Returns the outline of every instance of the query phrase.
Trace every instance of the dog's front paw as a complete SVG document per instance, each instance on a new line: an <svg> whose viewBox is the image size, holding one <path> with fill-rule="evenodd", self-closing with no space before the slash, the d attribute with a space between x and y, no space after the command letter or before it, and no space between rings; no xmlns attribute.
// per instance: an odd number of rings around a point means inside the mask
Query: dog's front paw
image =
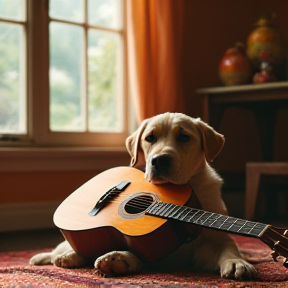
<svg viewBox="0 0 288 288"><path fill-rule="evenodd" d="M52 259L51 257L52 253L44 253L46 252L35 255L31 258L29 262L31 266L32 265L47 265L52 264L51 259Z"/></svg>
<svg viewBox="0 0 288 288"><path fill-rule="evenodd" d="M223 278L236 279L251 279L255 277L257 273L256 269L250 264L244 260L242 259L229 259L220 264L220 269L221 277Z"/></svg>
<svg viewBox="0 0 288 288"><path fill-rule="evenodd" d="M86 263L87 265L88 260L84 257L73 251L70 251L57 256L52 261L52 263L56 266L64 268L76 268L85 266Z"/></svg>
<svg viewBox="0 0 288 288"><path fill-rule="evenodd" d="M125 251L113 251L115 252L110 252L100 257L96 260L94 265L98 270L100 273L105 275L106 276L112 276L130 274L135 273L140 271L142 267L141 261L133 254L129 252Z"/></svg>

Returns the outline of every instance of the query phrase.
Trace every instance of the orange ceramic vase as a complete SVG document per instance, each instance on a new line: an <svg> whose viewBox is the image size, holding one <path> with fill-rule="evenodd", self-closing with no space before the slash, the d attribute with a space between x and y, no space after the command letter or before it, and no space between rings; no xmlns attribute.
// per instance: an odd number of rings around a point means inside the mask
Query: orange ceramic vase
<svg viewBox="0 0 288 288"><path fill-rule="evenodd" d="M244 47L242 43L237 43L234 47L227 50L219 65L219 75L222 82L225 86L237 85L246 84L250 83L252 79L252 67L250 61L246 55Z"/></svg>
<svg viewBox="0 0 288 288"><path fill-rule="evenodd" d="M256 69L260 69L261 62L264 60L268 60L269 63L275 68L279 67L282 63L284 59L285 55L285 50L283 38L276 28L273 22L274 14L260 18L256 25L255 29L249 36L247 40L247 54Z"/></svg>

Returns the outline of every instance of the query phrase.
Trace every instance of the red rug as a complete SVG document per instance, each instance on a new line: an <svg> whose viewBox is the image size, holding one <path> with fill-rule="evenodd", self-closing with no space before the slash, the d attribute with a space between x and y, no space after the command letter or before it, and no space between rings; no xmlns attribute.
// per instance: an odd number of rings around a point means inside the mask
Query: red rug
<svg viewBox="0 0 288 288"><path fill-rule="evenodd" d="M271 255L271 250L259 240L237 236L235 239L243 256L250 262L253 263L258 271L257 279L253 281L237 281L221 279L217 274L207 274L181 270L168 273L144 273L127 277L107 278L102 278L93 268L77 269L65 269L52 266L30 266L28 263L30 257L39 251L12 252L6 253L0 253L0 287L10 288L59 287L79 287L88 288L95 287L112 288L117 287L124 288L138 288L142 287L147 288L158 287L183 287L192 288L201 287L205 288L216 287L222 288L235 287L239 288L258 287L264 288L265 287L288 287L288 269L284 268L281 262L273 262Z"/></svg>

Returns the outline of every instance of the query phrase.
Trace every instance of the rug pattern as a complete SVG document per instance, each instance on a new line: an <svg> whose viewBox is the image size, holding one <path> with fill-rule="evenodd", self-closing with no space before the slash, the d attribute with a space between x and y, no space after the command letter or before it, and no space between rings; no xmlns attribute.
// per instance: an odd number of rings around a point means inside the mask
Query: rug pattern
<svg viewBox="0 0 288 288"><path fill-rule="evenodd" d="M222 279L216 274L199 273L187 270L174 271L169 273L147 272L137 275L123 277L105 278L99 275L96 270L91 268L77 269L65 269L52 266L30 266L28 263L30 257L39 251L31 251L0 253L0 288L27 288L46 287L44 288L61 287L68 288L72 287L93 288L91 287L112 288L148 288L153 287L158 288L167 287L208 288L212 287L227 288L245 288L254 287L258 288L279 287L288 288L288 270L282 266L283 258L278 262L273 262L271 255L271 250L259 240L236 236L235 239L244 258L254 265L258 272L257 278L252 281L237 281Z"/></svg>

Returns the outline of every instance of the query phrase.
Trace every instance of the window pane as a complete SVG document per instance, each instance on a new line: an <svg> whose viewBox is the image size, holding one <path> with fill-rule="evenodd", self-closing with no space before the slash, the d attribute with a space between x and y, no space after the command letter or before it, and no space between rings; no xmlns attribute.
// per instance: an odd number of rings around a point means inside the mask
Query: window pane
<svg viewBox="0 0 288 288"><path fill-rule="evenodd" d="M122 11L122 4L121 6L122 0L88 0L88 14L89 24L107 27L109 28L120 29L122 26L122 17L121 19Z"/></svg>
<svg viewBox="0 0 288 288"><path fill-rule="evenodd" d="M0 23L0 102L0 133L26 133L26 108L24 80L25 76L23 67L25 48L24 50L23 29L21 26Z"/></svg>
<svg viewBox="0 0 288 288"><path fill-rule="evenodd" d="M1 17L12 20L20 20L18 21L24 20L24 5L23 0L0 0L0 17Z"/></svg>
<svg viewBox="0 0 288 288"><path fill-rule="evenodd" d="M51 22L50 27L50 70L49 74L50 78L50 129L54 131L83 131L84 127L83 104L81 100L81 88L82 78L81 74L82 70L83 40L83 32L82 28L77 26Z"/></svg>
<svg viewBox="0 0 288 288"><path fill-rule="evenodd" d="M122 80L120 70L122 67L120 53L121 49L119 35L114 33L105 32L90 30L88 36L89 41L88 46L88 62L89 85L88 89L89 93L89 131L118 131L122 129L122 123L120 117L120 109L122 110L119 97L122 97Z"/></svg>
<svg viewBox="0 0 288 288"><path fill-rule="evenodd" d="M83 14L84 16L83 10L84 12L83 5L83 0L50 0L49 5L49 11L50 17L55 18L72 21L79 22L83 22Z"/></svg>

